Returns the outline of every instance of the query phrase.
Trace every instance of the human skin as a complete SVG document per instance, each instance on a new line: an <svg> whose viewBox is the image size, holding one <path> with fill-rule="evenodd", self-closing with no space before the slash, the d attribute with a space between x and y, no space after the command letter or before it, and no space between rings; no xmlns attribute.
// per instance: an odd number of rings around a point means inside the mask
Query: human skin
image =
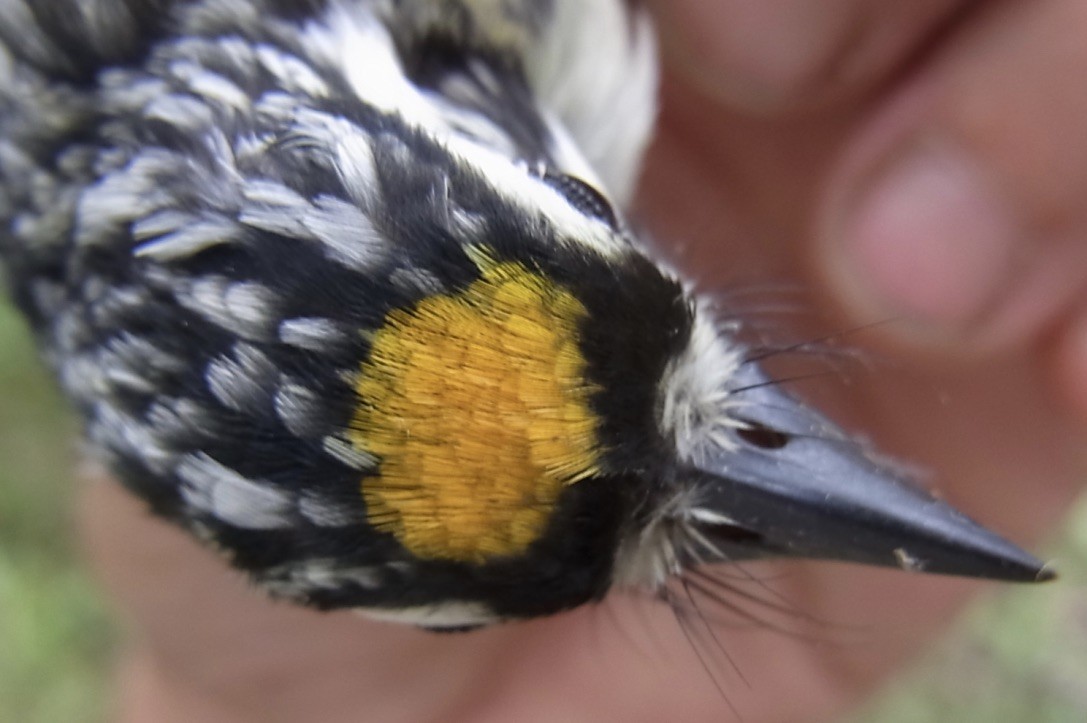
<svg viewBox="0 0 1087 723"><path fill-rule="evenodd" d="M660 0L650 3L661 27L665 71L662 118L635 208L663 252L712 292L753 281L806 290L786 297L807 310L779 321L787 338L804 339L879 321L844 341L869 350L869 370L847 366L848 386L829 378L797 387L887 451L931 471L924 480L951 502L1013 540L1029 545L1050 531L1085 478L1087 403L1087 175L1087 96L1074 81L1087 76L1087 6L1077 0L961 3L947 0L887 4L869 0ZM820 636L846 644L819 645L768 630L720 629L717 635L748 681L746 686L717 654L709 665L729 700L726 704L666 606L617 592L603 604L556 617L460 635L434 635L345 613L323 614L269 602L180 532L153 520L109 481L97 478L86 485L81 515L89 559L132 631L130 654L120 676L120 721L601 721L726 720L732 704L748 723L834 720L919 650L981 585L972 582L832 564L752 565L800 610L849 629L815 627Z"/></svg>

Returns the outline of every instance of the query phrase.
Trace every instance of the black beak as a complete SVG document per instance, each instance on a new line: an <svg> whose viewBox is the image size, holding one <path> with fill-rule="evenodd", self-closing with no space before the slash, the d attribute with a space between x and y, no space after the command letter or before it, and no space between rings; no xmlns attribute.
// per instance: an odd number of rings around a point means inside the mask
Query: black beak
<svg viewBox="0 0 1087 723"><path fill-rule="evenodd" d="M714 542L726 559L781 556L842 560L925 572L1016 581L1041 581L1054 578L1056 573L1031 555L906 482L904 475L869 455L858 441L851 439L830 421L785 393L753 364L746 364L733 381L734 416L749 426L730 430L732 445L717 446L699 459L697 474L701 479L700 513L696 514L700 532Z"/></svg>

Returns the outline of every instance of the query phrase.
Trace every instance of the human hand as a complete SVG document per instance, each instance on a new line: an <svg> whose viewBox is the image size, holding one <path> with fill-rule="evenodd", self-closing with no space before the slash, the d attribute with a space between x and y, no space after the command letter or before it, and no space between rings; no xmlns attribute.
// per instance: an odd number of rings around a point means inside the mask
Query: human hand
<svg viewBox="0 0 1087 723"><path fill-rule="evenodd" d="M1087 147L1077 156L1075 123L1087 121L1087 100L1063 87L1087 57L1077 40L1087 19L1075 3L916 3L893 7L857 0L829 5L780 0L751 3L660 0L667 74L660 138L651 155L639 207L662 245L687 249L677 257L712 290L743 279L794 280L811 287L831 330L892 317L900 320L866 333L903 364L880 368L845 390L829 383L802 388L829 403L854 428L870 432L882 448L935 469L934 485L951 501L1017 541L1034 539L1062 510L1082 479L1082 411L1087 408L1087 323L1074 317L1087 285L1077 200L1087 184ZM719 720L728 708L665 607L616 594L600 608L463 635L437 636L338 614L326 616L265 602L176 532L150 520L112 488L91 486L85 516L97 566L137 623L137 654L128 670L128 720L172 720L578 721ZM838 713L923 642L976 585L837 565L777 565L788 574L773 583L801 609L819 618L868 628L860 644L818 647L768 630L718 632L751 684L748 689L724 668L715 673L746 721L824 720ZM872 173L889 172L901 148L952 154L904 193L880 192ZM863 190L876 191L891 207L889 219L849 220ZM975 181L1010 200L980 201L953 185L958 178ZM973 158L974 170L954 170L955 156ZM864 284L886 286L885 302ZM907 206L911 192L925 212Z"/></svg>
<svg viewBox="0 0 1087 723"><path fill-rule="evenodd" d="M800 339L876 323L847 341L877 348L883 360L828 403L886 450L933 471L929 481L943 496L1014 539L1027 541L1047 532L1084 480L1083 439L1087 376L1087 213L1087 145L1080 140L1087 117L1087 96L1066 85L1087 63L1080 37L1087 15L1077 2L932 2L891 5L856 1L826 2L654 2L667 69L662 122L639 201L657 237L683 249L678 262L699 272L704 288L724 288L730 279L793 280L810 289L815 313L794 327ZM948 613L935 582L897 577L881 583L882 630L913 630L913 643L897 650L889 643L880 652L885 666L921 642L924 625L937 625ZM832 596L807 608L839 621L871 616L872 600L848 605L871 582L859 571L822 588ZM804 394L829 396L833 391L822 381L803 386ZM886 608L897 601L910 610L899 616Z"/></svg>

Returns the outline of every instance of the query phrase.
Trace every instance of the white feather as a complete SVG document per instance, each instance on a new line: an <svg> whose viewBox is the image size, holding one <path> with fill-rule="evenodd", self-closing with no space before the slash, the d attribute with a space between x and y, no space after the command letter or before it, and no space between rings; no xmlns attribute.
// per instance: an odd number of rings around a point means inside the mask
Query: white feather
<svg viewBox="0 0 1087 723"><path fill-rule="evenodd" d="M743 347L730 339L712 320L712 312L702 305L696 308L689 344L665 370L661 383L660 425L675 438L677 453L681 459L697 461L701 453L713 446L728 446L732 440L719 432L728 427L734 427L740 424L731 413L737 403L726 394L727 384L742 363Z"/></svg>
<svg viewBox="0 0 1087 723"><path fill-rule="evenodd" d="M618 0L555 0L555 13L543 41L531 51L528 65L530 77L542 105L565 126L613 199L623 207L630 202L643 154L654 126L657 107L656 97L658 80L656 44L651 22L644 10Z"/></svg>
<svg viewBox="0 0 1087 723"><path fill-rule="evenodd" d="M244 529L272 529L291 526L290 513L292 506L290 497L283 492L273 488L267 484L248 479L211 458L202 452L185 456L177 466L176 472L182 483L181 494L186 503L199 511L211 514L218 519Z"/></svg>

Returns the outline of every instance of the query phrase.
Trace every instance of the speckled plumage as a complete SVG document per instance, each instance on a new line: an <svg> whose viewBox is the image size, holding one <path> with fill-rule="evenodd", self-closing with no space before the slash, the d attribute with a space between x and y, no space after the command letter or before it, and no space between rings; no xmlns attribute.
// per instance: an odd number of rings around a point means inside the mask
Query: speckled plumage
<svg viewBox="0 0 1087 723"><path fill-rule="evenodd" d="M540 101L525 70L528 55L547 52L543 19L557 11L550 3L498 3L514 14L520 4L540 22L495 15L485 28L466 23L457 3L211 1L149 4L104 1L86 4L76 27L12 0L1 36L7 39L0 115L3 253L14 298L31 319L45 353L85 417L89 442L155 510L184 522L278 592L317 604L380 604L412 597L394 583L400 577L418 589L407 557L369 530L358 481L379 463L347 438L356 393L352 381L386 312L470 281L476 270L459 249L495 238L493 245L534 244L543 256L554 246L613 260L633 253L605 202L587 194L568 168L601 182L593 169L610 163L584 157L558 123L560 110ZM601 2L605 18L622 19L620 42L610 49L634 57L652 52L647 35L616 5ZM637 158L653 112L649 104L617 135L620 168ZM85 41L80 52L45 63L74 31ZM632 91L652 93L652 65ZM294 573L292 562L313 568L320 559L321 575ZM604 204L596 216L582 213L589 203ZM128 16L128 34L115 22ZM628 189L625 171L615 184Z"/></svg>
<svg viewBox="0 0 1087 723"><path fill-rule="evenodd" d="M725 508L700 475L709 464L719 476L735 466L739 449L776 468L776 445L742 431L763 426L785 397L759 401L763 378L724 325L674 277L643 255L623 219L654 112L655 67L651 33L644 13L617 0L59 0L0 0L0 254L12 296L29 320L45 357L83 416L90 445L157 512L184 525L274 593L320 607L354 607L432 627L453 627L553 612L601 597L615 582L657 588L691 563L766 553L795 554L791 540L751 550L745 531L764 516ZM497 292L479 289L491 262L521 268L522 291L557 288L581 309L554 338L574 345L584 380L525 389L540 366L509 360L510 394L527 401L546 388L551 399L525 409L555 410L577 403L593 440L576 475L541 467L559 486L515 552L491 541L497 552L447 556L437 542L411 549L399 526L374 518L384 468L366 433L417 435L423 427L358 411L398 409L360 379L376 368L374 340L437 298L436 308L474 308ZM863 457L828 421L806 410L785 429ZM499 323L518 308L550 308L531 303L495 308L470 323ZM477 499L481 516L498 504L539 504L514 494ZM894 565L895 554L847 551L852 558ZM424 527L453 514L475 517L440 506ZM412 364L410 354L397 351L390 364ZM465 413L462 400L435 414ZM483 471L504 472L480 453ZM430 378L427 388L441 401L441 385ZM415 411L433 400L409 399Z"/></svg>

